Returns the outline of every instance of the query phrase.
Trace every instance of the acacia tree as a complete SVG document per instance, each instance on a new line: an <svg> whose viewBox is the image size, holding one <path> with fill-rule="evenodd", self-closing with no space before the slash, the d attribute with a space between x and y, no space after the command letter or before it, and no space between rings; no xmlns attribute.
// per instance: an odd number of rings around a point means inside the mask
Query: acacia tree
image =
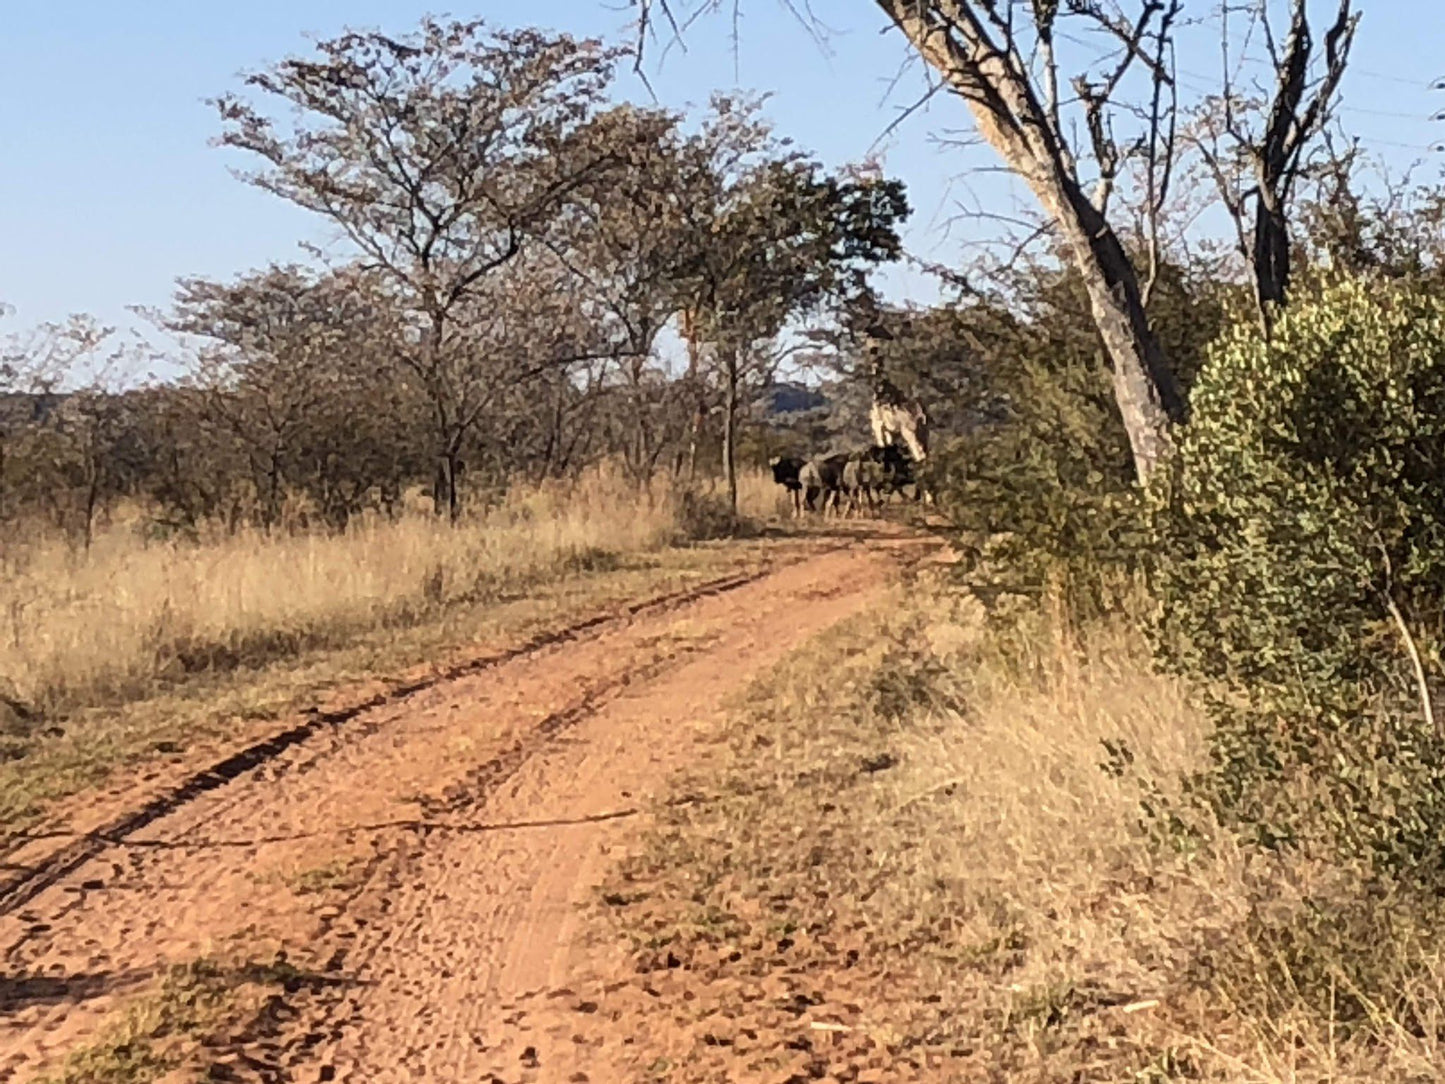
<svg viewBox="0 0 1445 1084"><path fill-rule="evenodd" d="M0 520L9 514L10 508L10 477L13 445L32 429L41 412L75 357L98 347L108 333L88 321L73 317L68 324L48 324L24 334L12 332L0 340ZM10 315L9 308L0 303L0 316Z"/></svg>
<svg viewBox="0 0 1445 1084"><path fill-rule="evenodd" d="M317 45L317 57L288 59L245 81L273 104L292 107L287 121L231 94L216 101L225 127L219 142L259 157L266 164L245 179L333 222L364 266L385 278L400 313L399 360L413 372L430 400L432 438L438 466L436 509L458 515L461 450L505 383L528 374L497 370L497 356L488 352L504 332L487 319L501 295L500 277L535 285L539 264L516 268L566 210L580 188L624 164L631 147L609 138L616 129L598 120L619 53L600 44L534 30L490 30L482 23L426 19L418 31L399 40L377 32L350 32ZM575 360L570 356L533 358L532 372Z"/></svg>
<svg viewBox="0 0 1445 1084"><path fill-rule="evenodd" d="M554 235L546 239L553 256L572 275L583 319L614 349L617 363L606 395L612 407L607 416L620 429L613 438L635 480L641 481L651 474L679 424L678 398L685 390L669 378L654 356L658 337L686 304L679 282L699 246L709 242L697 233L694 210L710 179L706 161L691 153L696 138L683 134L677 114L624 106L598 121L611 129L611 140L632 147L627 164L598 183L582 185Z"/></svg>
<svg viewBox="0 0 1445 1084"><path fill-rule="evenodd" d="M1138 475L1146 478L1169 448L1171 424L1184 419L1185 403L1158 340L1150 328L1138 273L1109 220L1109 201L1125 161L1132 156L1146 162L1152 191L1165 187L1172 164L1172 141L1167 121L1172 100L1172 36L1183 0L1140 0L1138 15L1131 19L1111 0L877 0L878 5L947 88L965 100L981 135L1034 193L1087 287L1093 320L1114 368L1114 395L1128 434ZM1072 80L1075 106L1069 111L1060 90L1061 67L1055 47L1065 20L1105 32L1121 45L1116 57L1088 66ZM1114 98L1133 71L1143 71L1153 86L1136 139L1116 138L1115 123L1123 113ZM668 0L636 0L645 27L656 11L669 8ZM1069 120L1078 120L1088 142L1076 147ZM1092 186L1084 170L1092 162Z"/></svg>
<svg viewBox="0 0 1445 1084"><path fill-rule="evenodd" d="M373 275L351 267L320 275L296 266L273 266L226 283L187 278L179 283L174 310L160 321L170 332L203 338L192 378L206 425L222 432L245 454L263 525L275 524L287 489L307 491L330 523L341 527L360 508L369 489L379 486L385 504L393 506L402 481L420 468L412 434L426 418L414 376L397 362L395 313L390 296Z"/></svg>
<svg viewBox="0 0 1445 1084"><path fill-rule="evenodd" d="M797 161L787 142L774 137L771 127L761 115L763 98L738 99L717 93L698 134L688 142L679 158L680 187L684 195L676 228L686 269L675 278L678 307L678 329L686 345L688 361L682 384L693 405L686 457L689 480L696 476L698 451L711 407L706 357L718 331L718 295L739 252L719 245L729 201L737 196L768 162Z"/></svg>
<svg viewBox="0 0 1445 1084"><path fill-rule="evenodd" d="M114 479L107 454L120 435L119 411L107 393L107 385L131 358L114 340L114 331L87 315L78 314L59 322L48 322L0 341L0 516L13 504L25 503L47 508L58 524L72 530L88 547L97 506Z"/></svg>
<svg viewBox="0 0 1445 1084"><path fill-rule="evenodd" d="M744 184L719 224L720 249L733 252L733 259L720 265L708 257L711 303L704 311L715 326L724 387L723 422L723 457L731 504L736 508L736 455L738 407L745 376L767 371L776 354L769 346L794 316L832 304L842 308L867 288L867 275L875 265L897 259L902 249L897 227L910 213L901 182L876 176L823 176L816 162L775 162Z"/></svg>

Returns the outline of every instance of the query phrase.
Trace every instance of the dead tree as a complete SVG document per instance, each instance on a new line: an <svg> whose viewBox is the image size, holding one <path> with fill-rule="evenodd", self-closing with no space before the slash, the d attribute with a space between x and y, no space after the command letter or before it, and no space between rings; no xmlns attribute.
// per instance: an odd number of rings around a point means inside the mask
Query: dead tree
<svg viewBox="0 0 1445 1084"><path fill-rule="evenodd" d="M1275 80L1267 102L1247 99L1236 91L1236 58L1231 54L1229 12L1226 7L1222 28L1223 88L1220 97L1205 104L1207 110L1198 123L1193 139L1235 224L1237 247L1250 268L1261 329L1268 335L1275 310L1286 303L1291 271L1290 206L1309 146L1328 123L1360 17L1348 0L1342 0L1324 40L1324 70L1312 76L1315 46L1306 0L1290 0L1290 25L1281 47L1271 25L1265 0L1255 0L1247 12L1249 39L1257 29L1265 44ZM1256 112L1262 124L1252 128L1247 118Z"/></svg>

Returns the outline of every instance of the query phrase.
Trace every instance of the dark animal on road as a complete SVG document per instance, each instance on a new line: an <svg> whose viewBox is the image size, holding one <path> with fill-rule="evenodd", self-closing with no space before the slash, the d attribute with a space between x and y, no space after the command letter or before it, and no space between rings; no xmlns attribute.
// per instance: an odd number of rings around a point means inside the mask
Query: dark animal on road
<svg viewBox="0 0 1445 1084"><path fill-rule="evenodd" d="M850 455L843 471L843 491L847 499L846 514L861 513L865 508L871 513L875 512L883 488L887 481L885 465L886 448L874 446Z"/></svg>
<svg viewBox="0 0 1445 1084"><path fill-rule="evenodd" d="M802 484L800 480L800 473L805 464L803 460L795 457L774 457L770 462L774 481L785 488L789 493L795 517L800 515L802 510Z"/></svg>
<svg viewBox="0 0 1445 1084"><path fill-rule="evenodd" d="M843 470L847 461L847 455L839 454L831 456L811 458L800 470L799 479L802 487L804 504L810 511L815 509L826 513L830 505L837 512L843 485ZM821 497L821 505L814 504Z"/></svg>
<svg viewBox="0 0 1445 1084"><path fill-rule="evenodd" d="M902 494L908 485L917 485L913 462L904 450L892 444L869 448L869 454L876 459L883 477L878 485L879 496L885 501L895 493Z"/></svg>

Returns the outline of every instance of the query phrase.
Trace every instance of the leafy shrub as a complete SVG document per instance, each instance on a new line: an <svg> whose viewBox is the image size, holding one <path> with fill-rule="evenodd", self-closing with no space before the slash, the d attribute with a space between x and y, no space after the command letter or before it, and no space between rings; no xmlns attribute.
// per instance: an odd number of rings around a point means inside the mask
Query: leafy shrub
<svg viewBox="0 0 1445 1084"><path fill-rule="evenodd" d="M684 490L679 495L678 520L678 531L682 540L705 541L738 536L743 531L746 525L743 519L733 512L725 497L718 494Z"/></svg>
<svg viewBox="0 0 1445 1084"><path fill-rule="evenodd" d="M1445 885L1445 742L1427 720L1411 654L1418 653L1427 674L1437 672L1445 603L1445 302L1417 288L1353 280L1334 283L1294 302L1267 342L1244 320L1217 342L1193 392L1193 416L1169 469L1150 494L1158 558L1153 571L1156 649L1168 668L1201 681L1214 715L1213 768L1195 784L1222 817L1266 843L1317 843L1395 880Z"/></svg>
<svg viewBox="0 0 1445 1084"><path fill-rule="evenodd" d="M1003 419L943 449L929 479L947 516L963 535L981 541L980 569L990 580L977 586L1030 595L1057 593L1077 618L1087 619L1118 605L1118 590L1133 576L1144 540L1129 448L1113 402L1106 371L1094 360L1019 361L1002 405Z"/></svg>

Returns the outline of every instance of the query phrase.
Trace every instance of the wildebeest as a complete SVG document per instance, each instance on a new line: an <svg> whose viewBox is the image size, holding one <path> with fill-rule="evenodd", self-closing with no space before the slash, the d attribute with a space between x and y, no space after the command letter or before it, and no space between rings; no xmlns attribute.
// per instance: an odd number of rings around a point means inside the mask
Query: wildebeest
<svg viewBox="0 0 1445 1084"><path fill-rule="evenodd" d="M843 492L847 499L847 510L849 514L862 511L865 507L871 512L875 510L878 499L887 481L887 471L885 465L888 448L875 446L850 454L843 472Z"/></svg>
<svg viewBox="0 0 1445 1084"><path fill-rule="evenodd" d="M800 480L800 473L805 464L803 460L793 457L775 457L769 461L774 481L785 488L790 494L794 515L800 515L802 508L802 484Z"/></svg>
<svg viewBox="0 0 1445 1084"><path fill-rule="evenodd" d="M918 483L913 462L905 450L893 444L873 445L849 455L842 477L842 494L847 500L847 510L850 514L867 507L871 512L895 493L903 494L906 486L913 485L917 491Z"/></svg>
<svg viewBox="0 0 1445 1084"><path fill-rule="evenodd" d="M811 458L800 470L799 479L803 493L803 503L810 511L815 508L815 501L820 495L822 499L819 510L826 513L830 503L837 512L843 487L843 471L848 459L847 454L836 454L831 456Z"/></svg>
<svg viewBox="0 0 1445 1084"><path fill-rule="evenodd" d="M865 504L871 512L873 506L872 493L873 489L870 468L874 465L865 455L858 453L849 456L842 473L842 494L846 499L845 515L850 515L861 510Z"/></svg>
<svg viewBox="0 0 1445 1084"><path fill-rule="evenodd" d="M890 495L894 493L902 494L906 486L912 484L917 485L913 462L903 450L894 444L887 444L880 447L875 446L883 476L883 481L880 488Z"/></svg>

